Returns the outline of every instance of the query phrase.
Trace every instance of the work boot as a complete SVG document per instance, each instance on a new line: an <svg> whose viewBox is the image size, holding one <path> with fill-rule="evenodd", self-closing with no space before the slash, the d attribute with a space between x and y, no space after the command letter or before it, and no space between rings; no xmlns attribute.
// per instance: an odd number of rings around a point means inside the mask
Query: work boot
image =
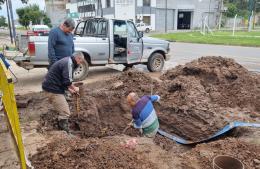
<svg viewBox="0 0 260 169"><path fill-rule="evenodd" d="M68 133L69 133L69 126L68 119L59 119L58 124L60 130L64 130L65 131Z"/></svg>

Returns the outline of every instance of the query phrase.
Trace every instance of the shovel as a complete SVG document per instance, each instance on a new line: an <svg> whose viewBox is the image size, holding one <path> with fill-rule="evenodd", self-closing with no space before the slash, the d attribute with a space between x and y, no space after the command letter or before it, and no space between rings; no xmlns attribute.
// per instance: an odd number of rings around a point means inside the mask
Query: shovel
<svg viewBox="0 0 260 169"><path fill-rule="evenodd" d="M77 116L79 116L80 108L80 93L84 93L82 91L82 87L83 83L81 82L73 84L78 87L79 87L79 93L75 93L74 97L76 110L77 114Z"/></svg>

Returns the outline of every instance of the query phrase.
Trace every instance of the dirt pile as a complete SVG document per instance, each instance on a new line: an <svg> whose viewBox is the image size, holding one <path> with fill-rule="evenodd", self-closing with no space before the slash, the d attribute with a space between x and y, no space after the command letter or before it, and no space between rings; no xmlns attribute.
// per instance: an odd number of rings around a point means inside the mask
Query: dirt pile
<svg viewBox="0 0 260 169"><path fill-rule="evenodd" d="M218 156L219 155L228 155L230 156L238 159L243 163L245 168L252 169L256 169L260 167L259 158L260 160L260 148L259 146L244 142L233 138L228 138L230 139L221 140L207 144L201 144L195 147L195 148L188 152L182 154L177 158L184 159L189 159L187 160L179 160L181 161L180 168L184 168L197 169L197 168L212 169L212 164L214 157Z"/></svg>
<svg viewBox="0 0 260 169"><path fill-rule="evenodd" d="M207 102L210 101L210 103L215 103L222 107L227 107L234 108L238 107L247 109L250 111L260 111L260 79L259 75L252 74L246 69L237 63L233 59L229 59L220 57L203 57L186 64L187 65L182 66L177 66L176 68L169 71L160 78L171 82L168 89L170 92L174 92L183 89L189 90L196 89L202 93L195 92L188 93L200 98L197 94L200 94L208 98Z"/></svg>
<svg viewBox="0 0 260 169"><path fill-rule="evenodd" d="M179 66L165 73L161 78L163 81L163 89L160 93L162 98L159 115L161 127L167 131L178 135L190 140L199 140L208 137L224 126L229 122L236 120L241 121L248 121L253 122L257 121L257 116L252 116L252 114L259 114L260 104L260 77L247 71L247 70L233 60L220 57L203 57L181 66Z"/></svg>
<svg viewBox="0 0 260 169"><path fill-rule="evenodd" d="M31 157L32 165L36 168L44 169L51 168L56 168L54 169L63 168L69 169L84 168L88 169L105 168L113 168L136 169L155 168L152 162L144 157L142 153L138 153L130 149L123 148L118 142L110 139L80 139L75 137L71 138L65 137L55 138L56 140L50 143L46 146L38 150L39 153Z"/></svg>

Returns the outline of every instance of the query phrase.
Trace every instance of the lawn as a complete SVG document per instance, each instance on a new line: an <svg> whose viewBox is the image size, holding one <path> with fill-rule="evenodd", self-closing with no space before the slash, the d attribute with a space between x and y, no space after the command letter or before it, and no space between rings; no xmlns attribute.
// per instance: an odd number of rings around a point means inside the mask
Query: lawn
<svg viewBox="0 0 260 169"><path fill-rule="evenodd" d="M230 45L245 46L249 46L260 47L260 32L236 32L234 37L233 35L232 37L232 32L213 32L213 35L209 34L208 34L204 36L199 32L178 32L178 33L158 34L154 34L150 36L154 37L164 39L171 41L182 42L199 43L206 44L215 44Z"/></svg>

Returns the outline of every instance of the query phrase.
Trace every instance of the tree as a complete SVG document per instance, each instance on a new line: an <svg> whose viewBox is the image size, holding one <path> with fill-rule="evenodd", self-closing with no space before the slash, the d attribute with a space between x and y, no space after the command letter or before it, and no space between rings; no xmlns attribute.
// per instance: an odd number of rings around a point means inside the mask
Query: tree
<svg viewBox="0 0 260 169"><path fill-rule="evenodd" d="M227 8L228 8L226 13L224 14L228 17L234 17L236 14L241 17L247 18L248 16L248 9L249 1L247 0L224 0L225 6L227 6Z"/></svg>
<svg viewBox="0 0 260 169"><path fill-rule="evenodd" d="M234 4L228 4L227 9L228 7L226 14L227 17L235 17L236 14L238 14L238 10L236 5Z"/></svg>
<svg viewBox="0 0 260 169"><path fill-rule="evenodd" d="M50 26L48 27L52 27L50 18L46 16L48 15L44 14L43 18L43 22L44 24Z"/></svg>
<svg viewBox="0 0 260 169"><path fill-rule="evenodd" d="M31 21L33 25L37 24L40 24L42 20L44 23L45 24L50 25L50 23L49 19L44 12L40 11L39 6L35 4L34 5L30 5L22 8L17 9L16 12L19 18L19 23L27 28L28 28L29 25Z"/></svg>
<svg viewBox="0 0 260 169"><path fill-rule="evenodd" d="M253 13L259 13L260 11L260 0L224 0L224 5L228 7L228 12L227 10L226 16L230 16L231 13L233 17L234 7L235 5L236 10L236 14L239 14L237 15L243 17L247 18L250 15L252 10L255 12Z"/></svg>
<svg viewBox="0 0 260 169"><path fill-rule="evenodd" d="M6 22L6 18L4 16L0 16L0 27L7 27L8 25Z"/></svg>

